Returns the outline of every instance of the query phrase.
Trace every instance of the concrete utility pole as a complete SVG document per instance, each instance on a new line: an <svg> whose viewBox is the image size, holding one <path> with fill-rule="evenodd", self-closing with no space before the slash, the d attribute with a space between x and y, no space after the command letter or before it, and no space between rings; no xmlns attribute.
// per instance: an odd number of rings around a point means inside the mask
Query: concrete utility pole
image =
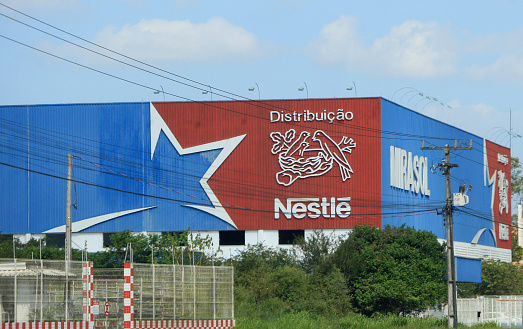
<svg viewBox="0 0 523 329"><path fill-rule="evenodd" d="M445 207L446 223L447 245L447 258L448 310L449 328L457 328L458 324L457 307L457 299L456 278L454 254L453 225L453 202L451 190L451 184L450 175L452 167L458 167L458 164L450 164L450 150L468 150L472 149L472 140L470 140L470 145L467 147L457 147L457 140L454 140L454 146L450 147L448 144L443 147L425 147L423 139L421 150L443 150L445 154L445 158L443 163L438 163L438 167L441 167L443 173L446 179L446 200Z"/></svg>
<svg viewBox="0 0 523 329"><path fill-rule="evenodd" d="M67 170L66 211L66 221L65 244L65 274L66 278L65 287L65 322L69 321L69 282L70 262L72 258L72 254L71 245L72 247L71 238L72 215L71 200L71 188L72 166L72 156L69 152L67 157L68 163Z"/></svg>

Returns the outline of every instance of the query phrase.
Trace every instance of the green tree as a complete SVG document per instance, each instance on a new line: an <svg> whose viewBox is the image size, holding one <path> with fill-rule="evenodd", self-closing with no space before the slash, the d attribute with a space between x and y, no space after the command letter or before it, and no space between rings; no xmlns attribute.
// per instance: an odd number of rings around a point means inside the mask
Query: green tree
<svg viewBox="0 0 523 329"><path fill-rule="evenodd" d="M477 295L517 295L521 294L522 281L521 270L515 265L511 263L502 262L498 260L482 260L482 283L478 284L476 292Z"/></svg>
<svg viewBox="0 0 523 329"><path fill-rule="evenodd" d="M513 229L511 230L512 240L512 261L515 262L519 262L523 260L523 249L522 247L518 245L518 221L517 216L515 213L512 217L512 219Z"/></svg>
<svg viewBox="0 0 523 329"><path fill-rule="evenodd" d="M26 243L21 243L19 239L8 236L1 236L0 241L0 258L13 258L13 257L25 259L40 259L40 258L48 260L65 260L65 247L48 246L46 242L46 238L42 239L42 241L32 238ZM76 260L78 261L82 260L82 251L74 248L72 250L72 260Z"/></svg>
<svg viewBox="0 0 523 329"><path fill-rule="evenodd" d="M519 158L515 157L511 157L511 192L512 200L519 202L523 201L523 168ZM523 249L517 244L518 236L518 229L512 230L512 261L521 261L523 258ZM517 228L518 224L517 215L512 215L512 221L513 227Z"/></svg>
<svg viewBox="0 0 523 329"><path fill-rule="evenodd" d="M246 248L234 257L233 263L235 268L235 307L237 316L256 316L262 318L277 316L286 313L299 312L303 311L320 315L342 316L351 308L347 285L342 274L328 258L319 263L312 273L307 273L301 265L302 260L295 258L295 253L288 250L268 247L260 243ZM328 246L329 251L333 246Z"/></svg>
<svg viewBox="0 0 523 329"><path fill-rule="evenodd" d="M348 285L349 293L353 296L352 303L354 308L359 312L369 316L378 313L390 313L398 315L404 315L423 310L429 307L438 305L446 300L446 277L445 248L437 240L435 235L426 231L418 231L404 226L397 228L387 227L383 229L364 225L355 227L351 234L340 246L334 256L334 261L344 275Z"/></svg>
<svg viewBox="0 0 523 329"><path fill-rule="evenodd" d="M327 235L321 229L316 229L305 239L304 237L300 237L294 242L293 253L300 267L307 273L312 273L318 269L318 267L323 265L328 258L330 256L335 252L342 239L334 235L334 233Z"/></svg>
<svg viewBox="0 0 523 329"><path fill-rule="evenodd" d="M185 231L178 235L149 234L137 233L126 230L126 231L114 233L110 238L111 244L107 250L89 254L89 259L94 262L94 267L103 268L123 268L124 261L130 261L132 252L134 262L139 263L171 264L176 263L203 265L211 265L216 259L216 254L206 251L211 249L212 243L211 238L198 235L192 235L189 231Z"/></svg>
<svg viewBox="0 0 523 329"><path fill-rule="evenodd" d="M511 157L511 191L513 199L521 200L523 197L523 168L521 163L518 157Z"/></svg>
<svg viewBox="0 0 523 329"><path fill-rule="evenodd" d="M235 271L235 284L246 289L249 293L254 303L258 303L271 297L271 287L269 287L270 278L271 274L282 267L295 265L295 262L291 254L285 249L270 248L260 243L255 245L248 245L245 249L240 251L232 260Z"/></svg>

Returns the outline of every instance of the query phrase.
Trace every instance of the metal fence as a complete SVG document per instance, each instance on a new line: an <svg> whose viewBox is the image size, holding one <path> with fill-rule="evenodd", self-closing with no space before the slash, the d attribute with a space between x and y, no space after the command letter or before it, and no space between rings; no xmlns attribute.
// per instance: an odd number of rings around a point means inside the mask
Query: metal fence
<svg viewBox="0 0 523 329"><path fill-rule="evenodd" d="M458 322L470 326L478 323L489 322L494 322L499 326L506 328L522 328L522 296L483 296L474 298L457 298ZM446 306L442 314L447 314Z"/></svg>
<svg viewBox="0 0 523 329"><path fill-rule="evenodd" d="M233 290L233 274L232 267L215 267L167 265L134 264L134 300L135 320L184 319L234 319Z"/></svg>
<svg viewBox="0 0 523 329"><path fill-rule="evenodd" d="M0 322L38 322L82 320L83 310L82 262L70 262L67 269L65 261L17 260L8 260L2 259L0 263Z"/></svg>
<svg viewBox="0 0 523 329"><path fill-rule="evenodd" d="M134 321L157 320L217 320L234 318L233 268L226 266L215 267L180 265L134 264ZM52 322L85 321L86 299L87 291L81 262L71 262L67 269L65 261L53 261L0 259L0 322ZM124 268L93 268L93 285L91 311L95 322L104 326L115 326L123 322L124 314Z"/></svg>

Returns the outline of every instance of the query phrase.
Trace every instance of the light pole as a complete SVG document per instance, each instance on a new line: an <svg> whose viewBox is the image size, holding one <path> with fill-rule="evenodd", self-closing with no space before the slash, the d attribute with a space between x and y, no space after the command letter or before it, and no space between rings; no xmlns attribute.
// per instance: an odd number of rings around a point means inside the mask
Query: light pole
<svg viewBox="0 0 523 329"><path fill-rule="evenodd" d="M163 88L160 84L160 86L162 90L161 93L162 91L164 102L165 100L165 93ZM158 90L154 91L154 94L159 94L160 92L161 91Z"/></svg>
<svg viewBox="0 0 523 329"><path fill-rule="evenodd" d="M260 90L258 84L255 82L256 87L258 91L259 96L259 100L261 99L260 92ZM256 90L255 89L254 87L251 87L247 90L252 91Z"/></svg>
<svg viewBox="0 0 523 329"><path fill-rule="evenodd" d="M357 90L356 85L354 81L352 81L352 87L350 84L346 89L350 91L354 88L355 96L356 98L357 96Z"/></svg>
<svg viewBox="0 0 523 329"><path fill-rule="evenodd" d="M212 89L212 88L213 87L209 86L210 89L211 101L213 100L212 93L213 95ZM207 94L210 92L205 90L204 90L203 89L202 94Z"/></svg>
<svg viewBox="0 0 523 329"><path fill-rule="evenodd" d="M414 88L410 87L402 87L395 91L391 98L392 101L394 101L394 98L396 94L397 93L402 90L407 89L409 89L411 91L418 91Z"/></svg>
<svg viewBox="0 0 523 329"><path fill-rule="evenodd" d="M300 87L299 86L298 91L302 91L306 90L307 100L309 97L308 92L308 88L306 83L304 82L303 82L305 87Z"/></svg>

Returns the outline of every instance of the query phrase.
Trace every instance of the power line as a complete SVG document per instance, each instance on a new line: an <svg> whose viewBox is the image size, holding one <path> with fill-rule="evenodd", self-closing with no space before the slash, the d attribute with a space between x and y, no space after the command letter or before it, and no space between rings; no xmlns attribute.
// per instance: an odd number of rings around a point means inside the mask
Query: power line
<svg viewBox="0 0 523 329"><path fill-rule="evenodd" d="M209 204L200 202L189 202L185 200L163 197L149 194L134 192L126 190L114 188L102 185L90 183L89 182L72 179L71 182L79 183L80 184L102 188L110 190L134 195L179 203L203 206L209 206ZM414 214L425 213L430 211L434 211L437 209L428 209L430 210L407 211L401 212L368 214L351 216L351 218L366 218L374 216L383 216L390 215L392 216L400 214ZM21 167L6 163L0 161L0 165L33 173L61 180L66 180L68 179L61 176L49 174L26 168ZM228 205L221 205L220 208L229 209L233 209L267 213L275 213L272 211L261 209L253 209ZM214 207L218 207L215 204Z"/></svg>
<svg viewBox="0 0 523 329"><path fill-rule="evenodd" d="M250 101L249 105L267 109L274 109L287 110L284 108L278 107L265 102L257 102L245 97L233 93L227 92L218 88L202 83L196 81L159 68L107 48L92 42L61 29L0 3L3 6L21 14L45 25L71 36L95 46L133 61L183 79L216 90ZM205 90L158 74L103 54L77 44L22 22L4 14L0 14L1 15L14 21L58 39L76 46L88 51L120 63L175 82L200 90ZM27 45L4 36L6 38L12 41L39 51L74 64L93 70L99 73L108 75L112 77L144 87L143 85L100 71L78 63L74 62ZM356 129L379 132L383 134L398 135L398 136L419 138L446 139L439 137L435 137L419 136L408 134L386 131L364 127L359 127L352 125L351 127ZM189 101L198 102L181 96L167 92L162 92L175 97ZM235 98L222 95L219 95L233 100L237 100ZM156 91L158 88L146 87L146 88ZM207 105L209 102L200 102ZM224 108L213 106L220 109ZM244 115L246 113L237 113Z"/></svg>
<svg viewBox="0 0 523 329"><path fill-rule="evenodd" d="M2 5L21 14L60 31L101 48L139 63L173 75L186 80L206 87L213 88L209 85L203 84L193 80L183 77L136 60L132 58L116 52L88 41L75 35L55 27L51 25L2 4ZM152 88L111 74L106 73L60 57L24 44L12 39L2 36L7 39L20 44L49 55L66 61L108 76L119 79L125 82L132 83L138 86L147 88L151 90L156 90L156 88ZM121 63L137 69L143 70L143 69L94 51L66 40L14 19L13 20L32 28L36 30L77 46L83 49L117 61ZM351 126L351 128L384 134L389 134L395 136L429 138L425 136L420 136L380 130L372 128L364 127ZM394 137L361 135L358 136L385 138L397 140L415 140L411 139ZM262 105L258 102L249 105L255 105L269 110L266 106L273 108L284 109L262 103ZM191 101L193 100L169 93L167 94L187 100ZM214 89L239 97L241 96L226 92L215 87ZM446 139L439 137L429 137L433 139ZM187 84L185 85L202 90L204 90ZM171 79L173 81L184 84L183 82L178 81ZM159 76L156 73L147 71L147 72ZM0 14L5 17L11 19L9 16ZM223 110L224 108L216 106L215 107ZM239 114L245 115L247 114L236 112ZM257 116L253 116L260 119L261 117ZM485 165L478 162L475 162L481 165ZM470 161L474 161L470 159L464 158ZM250 99L242 97L243 98L250 100ZM267 118L262 118L263 119L267 120ZM167 77L161 76L168 79Z"/></svg>

